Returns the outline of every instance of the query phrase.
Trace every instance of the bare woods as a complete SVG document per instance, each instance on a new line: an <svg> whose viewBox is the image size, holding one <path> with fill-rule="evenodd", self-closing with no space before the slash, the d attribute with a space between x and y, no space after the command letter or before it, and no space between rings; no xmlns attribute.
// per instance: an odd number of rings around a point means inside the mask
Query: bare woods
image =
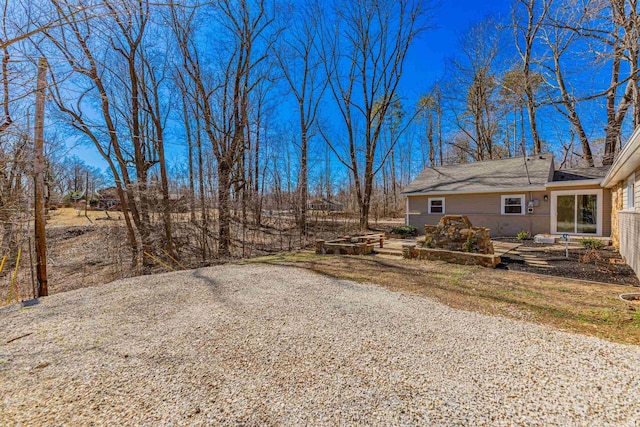
<svg viewBox="0 0 640 427"><path fill-rule="evenodd" d="M160 261L176 265L200 265L222 259L303 246L320 233L367 229L381 217L396 215L404 210L400 190L425 167L550 151L556 152L563 166L611 164L628 130L639 124L638 21L636 0L514 0L509 15L481 20L460 35L442 76L410 90L402 87L411 57L421 57L430 29L441 25L437 7L427 0L314 0L310 1L242 0L155 2L143 0L10 0L3 2L0 35L1 62L0 187L1 253L13 266L20 248L31 247L33 208L32 128L36 62L42 57L48 61L44 180L47 205L102 209L120 221L131 265L140 272ZM77 149L85 150L85 161L73 156ZM597 85L585 79L598 74Z"/></svg>

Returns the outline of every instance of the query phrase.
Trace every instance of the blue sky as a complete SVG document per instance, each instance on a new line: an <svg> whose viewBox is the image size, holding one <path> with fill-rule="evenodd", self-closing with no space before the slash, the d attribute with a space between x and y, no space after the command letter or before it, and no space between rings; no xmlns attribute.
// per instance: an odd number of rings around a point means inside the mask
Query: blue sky
<svg viewBox="0 0 640 427"><path fill-rule="evenodd" d="M456 50L457 38L466 29L474 23L482 20L488 16L507 16L510 12L511 0L492 0L486 1L462 0L456 1L442 0L433 18L433 24L434 28L424 32L416 42L407 58L402 85L403 90L407 96L411 96L413 90L422 93L426 92L435 81L442 76L444 69L444 63L445 59L452 56Z"/></svg>
<svg viewBox="0 0 640 427"><path fill-rule="evenodd" d="M461 0L455 1L441 0L430 24L431 28L424 32L415 41L406 59L404 73L400 87L400 96L410 103L416 102L420 95L428 91L436 81L443 76L445 60L455 53L458 36L472 24L482 20L491 14L496 17L510 14L511 0L495 0L487 1ZM89 165L105 168L106 163L91 144L84 144L74 148L72 154L76 155L86 161ZM177 144L168 148L171 157L186 157L186 147Z"/></svg>

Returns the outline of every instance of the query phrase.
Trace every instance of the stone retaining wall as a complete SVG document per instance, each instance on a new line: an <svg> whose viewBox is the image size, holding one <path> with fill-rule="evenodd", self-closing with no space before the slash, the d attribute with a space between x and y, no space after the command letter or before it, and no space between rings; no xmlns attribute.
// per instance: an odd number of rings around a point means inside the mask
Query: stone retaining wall
<svg viewBox="0 0 640 427"><path fill-rule="evenodd" d="M501 262L500 256L492 254L485 254L445 250L441 249L425 248L418 247L415 245L403 245L403 258L434 261L438 260L456 264L481 266L485 267L494 268Z"/></svg>
<svg viewBox="0 0 640 427"><path fill-rule="evenodd" d="M374 244L364 242L356 243L351 243L346 241L342 242L335 242L333 241L329 242L322 240L316 240L316 254L325 254L348 255L365 255L372 254L374 250Z"/></svg>

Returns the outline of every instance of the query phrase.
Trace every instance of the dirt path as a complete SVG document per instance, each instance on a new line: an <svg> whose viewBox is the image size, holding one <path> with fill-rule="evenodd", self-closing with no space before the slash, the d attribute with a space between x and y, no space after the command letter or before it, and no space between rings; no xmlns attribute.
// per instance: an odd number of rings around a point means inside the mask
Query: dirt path
<svg viewBox="0 0 640 427"><path fill-rule="evenodd" d="M0 309L0 419L10 425L108 425L299 424L460 425L632 425L640 421L636 406L640 388L640 347L610 343L594 338L560 332L530 323L453 309L424 297L328 277L295 268L263 265L232 265L130 279L55 295L26 310L14 305Z"/></svg>

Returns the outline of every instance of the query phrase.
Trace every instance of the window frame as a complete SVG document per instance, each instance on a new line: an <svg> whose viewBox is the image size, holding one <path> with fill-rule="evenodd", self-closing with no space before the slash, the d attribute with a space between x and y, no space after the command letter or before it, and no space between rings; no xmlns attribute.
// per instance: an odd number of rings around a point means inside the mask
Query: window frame
<svg viewBox="0 0 640 427"><path fill-rule="evenodd" d="M511 216L513 215L517 215L521 216L526 214L526 199L525 194L512 194L510 195L501 195L501 215L507 215ZM506 200L512 198L520 198L521 202L521 213L506 213L505 209L507 205L505 204ZM517 206L515 205L508 205L511 206Z"/></svg>
<svg viewBox="0 0 640 427"><path fill-rule="evenodd" d="M432 214L445 215L446 210L445 205L445 197L429 197L428 200L428 214ZM442 203L442 212L432 212L432 207L431 202L434 201L441 201Z"/></svg>
<svg viewBox="0 0 640 427"><path fill-rule="evenodd" d="M551 191L551 213L550 217L551 221L550 226L551 230L551 234L567 234L581 236L603 236L603 227L604 201L603 197L604 193L603 189L590 189L588 190L561 190ZM571 195L575 196L582 195L597 195L597 214L596 233L574 233L570 232L568 233L558 232L557 227L557 195Z"/></svg>

